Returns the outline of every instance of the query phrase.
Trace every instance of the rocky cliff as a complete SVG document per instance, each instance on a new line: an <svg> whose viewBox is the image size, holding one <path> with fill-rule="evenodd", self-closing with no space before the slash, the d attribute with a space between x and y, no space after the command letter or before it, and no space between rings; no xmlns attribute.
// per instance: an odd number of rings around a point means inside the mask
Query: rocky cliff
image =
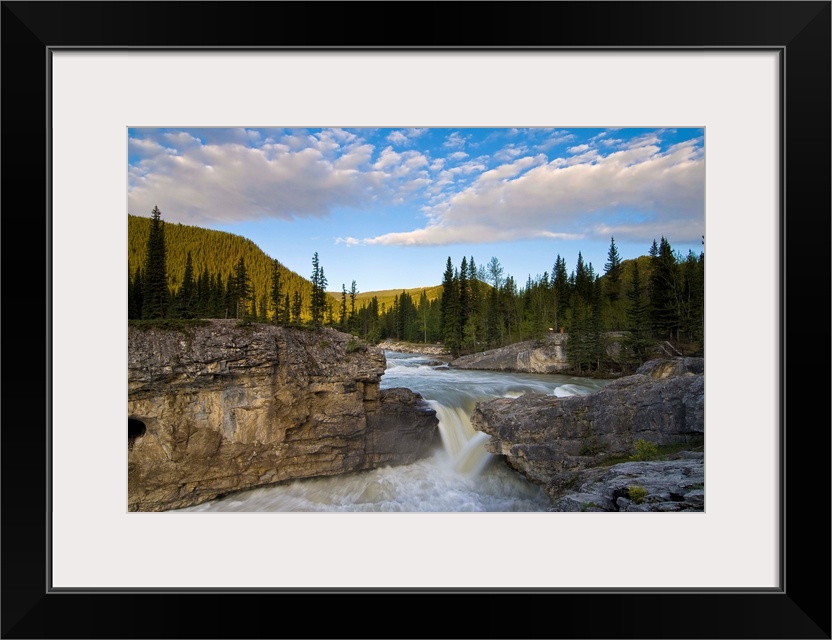
<svg viewBox="0 0 832 640"><path fill-rule="evenodd" d="M379 390L386 363L382 349L359 344L353 337L330 329L310 330L262 325L237 326L237 321L216 320L179 330L128 328L128 508L132 511L159 511L194 505L234 491L296 479L353 472L388 465L407 464L427 455L438 442L438 423L434 412L419 395L405 389Z"/></svg>
<svg viewBox="0 0 832 640"><path fill-rule="evenodd" d="M561 398L539 394L527 394L515 399L502 398L479 404L471 419L473 427L492 436L486 447L493 453L505 456L506 462L532 481L543 485L554 503L581 483L600 480L600 477L581 477L580 472L586 468L596 466L611 458L632 455L635 442L640 439L657 445L687 443L701 444L704 437L704 361L700 358L679 358L647 362L633 375L622 378L591 394Z"/></svg>

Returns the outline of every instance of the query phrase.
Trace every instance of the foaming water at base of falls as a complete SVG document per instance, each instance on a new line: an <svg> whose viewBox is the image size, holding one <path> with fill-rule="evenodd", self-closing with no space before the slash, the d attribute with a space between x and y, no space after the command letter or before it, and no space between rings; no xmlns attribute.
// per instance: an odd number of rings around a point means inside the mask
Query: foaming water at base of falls
<svg viewBox="0 0 832 640"><path fill-rule="evenodd" d="M471 426L470 415L467 409L461 406L448 407L434 400L428 400L428 404L436 411L443 447L450 466L458 473L466 475L478 475L490 461L492 457L485 449L485 443L490 439L488 435L477 431Z"/></svg>
<svg viewBox="0 0 832 640"><path fill-rule="evenodd" d="M526 392L544 393L561 397L592 392L608 382L557 375L519 374L451 369L425 356L386 352L388 365L380 388L406 387L420 393L437 414L442 444L431 456L409 465L389 466L363 472L288 482L278 485L239 492L226 497L176 511L181 512L223 511L252 512L525 512L546 511L550 504L542 489L508 467L500 458L487 452L485 445L491 436L473 429L470 419L477 402L499 397L518 397Z"/></svg>

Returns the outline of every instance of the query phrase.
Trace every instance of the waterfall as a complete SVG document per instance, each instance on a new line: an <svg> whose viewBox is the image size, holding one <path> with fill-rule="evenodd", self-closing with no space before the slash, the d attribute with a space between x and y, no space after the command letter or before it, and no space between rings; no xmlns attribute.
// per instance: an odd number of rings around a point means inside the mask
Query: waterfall
<svg viewBox="0 0 832 640"><path fill-rule="evenodd" d="M484 449L490 436L472 429L470 418L479 402L501 397L517 397L525 393L543 393L562 397L590 392L605 386L605 382L551 374L525 374L451 369L431 357L387 352L387 368L381 382L381 388L405 387L419 393L436 412L443 447L430 456L409 465L381 467L363 472L295 481L272 487L263 487L235 494L178 511L253 511L404 512L539 512L548 510L549 501L540 487L529 482Z"/></svg>
<svg viewBox="0 0 832 640"><path fill-rule="evenodd" d="M462 406L456 406L448 407L435 400L428 400L429 405L436 411L439 424L439 429L444 449L448 457L451 468L458 473L470 476L476 476L486 467L493 457L483 448L491 436L477 431L471 426L470 415L466 407Z"/></svg>

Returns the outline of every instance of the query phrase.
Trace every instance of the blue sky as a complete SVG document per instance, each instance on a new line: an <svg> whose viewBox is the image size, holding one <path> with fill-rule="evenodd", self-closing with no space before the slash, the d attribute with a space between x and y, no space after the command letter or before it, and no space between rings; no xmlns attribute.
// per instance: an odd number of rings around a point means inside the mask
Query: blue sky
<svg viewBox="0 0 832 640"><path fill-rule="evenodd" d="M457 267L465 255L484 267L494 256L519 285L551 270L558 254L565 258L568 271L574 270L578 253L601 274L612 237L623 259L646 254L653 240L665 236L675 250L701 252L705 221L704 129L698 128L657 129L607 128L402 128L398 129L340 128L315 129L247 128L164 129L136 128L128 130L128 211L146 217L158 205L163 220L230 232L249 238L272 257L303 276L311 276L313 252L317 252L332 292L355 280L359 291L411 288L440 284L448 256Z"/></svg>

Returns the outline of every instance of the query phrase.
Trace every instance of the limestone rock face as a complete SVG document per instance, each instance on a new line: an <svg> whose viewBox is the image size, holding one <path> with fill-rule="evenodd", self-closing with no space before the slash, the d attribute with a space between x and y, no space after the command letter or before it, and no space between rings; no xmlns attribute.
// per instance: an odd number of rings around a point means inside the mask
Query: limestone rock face
<svg viewBox="0 0 832 640"><path fill-rule="evenodd" d="M383 465L407 464L428 455L439 436L435 413L419 395L405 389L379 390L386 363L381 349L358 344L353 337L331 329L309 330L256 324L239 328L235 320L212 320L206 326L190 327L183 331L129 328L128 356L128 412L132 433L128 440L128 509L135 511L158 511L194 505L227 493L294 479L361 471Z"/></svg>
<svg viewBox="0 0 832 640"><path fill-rule="evenodd" d="M473 427L492 436L486 447L494 454L504 455L508 464L536 483L546 485L551 499L563 494L573 486L577 472L611 457L630 455L638 438L657 444L701 442L704 435L704 363L700 357L646 363L636 374L619 379L591 394L561 398L539 394L527 394L515 399L501 398L478 404L471 420Z"/></svg>
<svg viewBox="0 0 832 640"><path fill-rule="evenodd" d="M450 363L451 367L466 369L536 373L557 373L568 369L569 365L566 353L566 334L555 333L544 340L533 340L514 344L499 348L460 357Z"/></svg>

